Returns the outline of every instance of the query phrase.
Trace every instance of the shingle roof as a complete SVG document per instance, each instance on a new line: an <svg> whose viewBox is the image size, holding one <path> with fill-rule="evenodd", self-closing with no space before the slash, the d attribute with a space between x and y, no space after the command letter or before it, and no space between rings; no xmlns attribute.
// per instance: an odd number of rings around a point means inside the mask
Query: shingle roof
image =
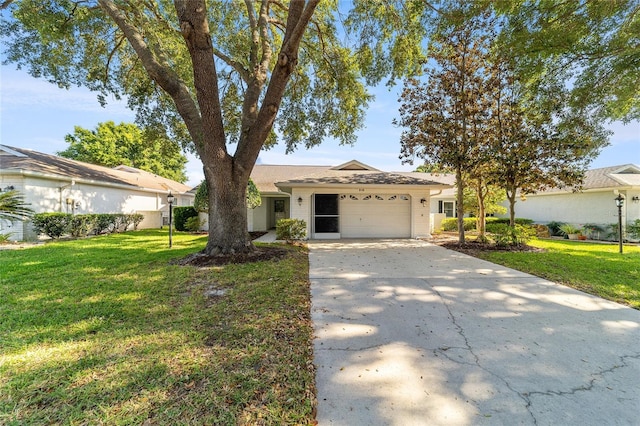
<svg viewBox="0 0 640 426"><path fill-rule="evenodd" d="M583 184L581 190L591 190L605 188L614 188L630 186L640 186L640 167L632 164L627 164L594 169L586 171ZM540 194L567 191L567 188L551 188L540 192Z"/></svg>
<svg viewBox="0 0 640 426"><path fill-rule="evenodd" d="M342 170L331 168L307 175L303 175L285 180L276 182L277 186L282 187L324 185L330 184L335 185L408 185L431 186L448 186L448 184L440 181L434 180L433 175L421 173L383 172L376 170Z"/></svg>
<svg viewBox="0 0 640 426"><path fill-rule="evenodd" d="M251 175L252 179L261 193L270 192L279 192L280 190L275 186L275 182L280 182L288 179L320 173L329 170L331 166L288 165L270 165L258 164L254 166Z"/></svg>
<svg viewBox="0 0 640 426"><path fill-rule="evenodd" d="M68 159L27 149L12 147L0 144L0 170L5 171L15 170L24 171L46 175L53 177L58 176L68 179L70 178L89 181L96 183L116 184L162 191L172 191L176 193L186 193L191 187L175 181L141 170L131 167L123 166L114 169Z"/></svg>

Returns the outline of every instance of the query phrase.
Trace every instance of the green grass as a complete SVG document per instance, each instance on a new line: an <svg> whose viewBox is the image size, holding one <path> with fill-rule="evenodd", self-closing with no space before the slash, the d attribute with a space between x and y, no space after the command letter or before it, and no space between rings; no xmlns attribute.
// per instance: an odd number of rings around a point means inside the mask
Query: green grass
<svg viewBox="0 0 640 426"><path fill-rule="evenodd" d="M308 261L305 249L292 247L287 259L202 269L172 265L168 262L204 248L206 237L176 233L173 249L168 249L167 231L144 231L48 244L30 249L0 252L0 424L16 425L65 424L307 424L313 420L314 382L311 341L312 329L309 310ZM224 296L206 297L206 290L227 290Z"/></svg>
<svg viewBox="0 0 640 426"><path fill-rule="evenodd" d="M532 240L529 245L545 249L545 252L482 252L477 255L484 259L563 284L610 300L628 305L636 309L640 309L640 246L625 246L623 255L618 253L619 245L557 240Z"/></svg>

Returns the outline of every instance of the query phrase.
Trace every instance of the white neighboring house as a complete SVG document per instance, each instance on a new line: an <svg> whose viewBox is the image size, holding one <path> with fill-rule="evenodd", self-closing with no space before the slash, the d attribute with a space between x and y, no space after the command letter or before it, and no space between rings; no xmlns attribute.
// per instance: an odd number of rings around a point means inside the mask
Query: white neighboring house
<svg viewBox="0 0 640 426"><path fill-rule="evenodd" d="M430 213L431 193L438 193L452 185L432 179L432 175L421 173L385 172L354 160L337 166L255 165L250 176L261 193L262 205L248 212L248 231L266 231L275 227L277 220L285 218L303 219L307 225L307 237L314 239L357 238L418 238L431 236L433 219Z"/></svg>
<svg viewBox="0 0 640 426"><path fill-rule="evenodd" d="M622 209L623 224L631 223L640 218L640 166L628 164L588 170L585 174L585 178L582 190L575 192L569 188L554 188L541 191L536 194L527 194L523 201L519 196L516 201L516 217L532 219L537 223L546 224L553 221L569 223L578 226L589 224L596 224L605 228L610 225L618 222L618 210L614 200L620 193L625 199ZM455 188L444 189L441 193L432 195L431 212L436 214L441 213L448 217L456 217ZM456 184L453 175L443 174L439 179L452 185ZM509 207L505 201L504 206Z"/></svg>
<svg viewBox="0 0 640 426"><path fill-rule="evenodd" d="M640 166L628 164L590 170L586 172L583 186L579 192L575 192L568 188L553 188L533 194L526 194L526 201L518 200L516 206L516 213L518 217L529 218L538 223L545 224L552 221L564 222L579 226L589 223L604 226L617 223L618 219L618 209L614 200L620 193L625 199L622 209L622 221L624 225L640 218Z"/></svg>
<svg viewBox="0 0 640 426"><path fill-rule="evenodd" d="M96 213L141 213L146 217L138 228L160 228L168 216L167 196L170 191L175 197L174 206L188 206L193 204L193 194L188 192L191 187L135 168L124 166L113 168L99 166L25 149L0 145L0 191L15 189L25 196L25 200L36 213L53 212L62 212L75 214ZM13 241L36 239L29 222L18 221L9 222L0 220L0 233L10 233Z"/></svg>

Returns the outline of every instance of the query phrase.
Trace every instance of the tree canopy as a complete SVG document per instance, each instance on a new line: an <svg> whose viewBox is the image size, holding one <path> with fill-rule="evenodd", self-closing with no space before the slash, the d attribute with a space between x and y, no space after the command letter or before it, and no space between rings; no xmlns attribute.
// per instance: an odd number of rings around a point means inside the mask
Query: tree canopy
<svg viewBox="0 0 640 426"><path fill-rule="evenodd" d="M463 196L466 185L471 185L475 191L478 209L480 237L483 237L485 204L492 185L503 189L510 205L511 224L514 225L516 193L532 193L547 187L579 186L589 163L608 142L601 118L593 109L574 103L564 81L553 79L542 85L532 85L528 79L530 75L515 66L507 51L502 50L502 34L511 28L487 10L477 13L462 3L451 2L452 8L442 15L442 23L431 40L424 81L413 78L407 81L401 99L399 124L404 127L401 139L401 158L411 162L416 156L435 168L448 167L456 172L459 240L464 242L463 212Z"/></svg>
<svg viewBox="0 0 640 426"><path fill-rule="evenodd" d="M88 130L76 125L73 133L65 136L65 140L70 146L57 154L63 157L108 167L115 167L119 165L125 165L137 168L183 183L187 180L185 172L186 158L181 152L180 147L168 139L166 135L161 135L151 129L142 130L133 123L124 123L116 124L111 121L97 124L95 130Z"/></svg>
<svg viewBox="0 0 640 426"><path fill-rule="evenodd" d="M100 93L100 101L106 101L107 95L126 96L130 107L137 111L137 122L166 129L171 138L191 147L201 160L209 191L209 238L205 252L209 254L239 252L253 249L247 231L245 192L251 170L261 150L281 140L290 151L298 146L314 146L329 136L345 143L353 143L355 131L362 127L365 108L371 99L364 84L376 84L386 75L401 76L414 69L422 48L414 41L423 39L422 11L429 5L422 1L390 1L383 5L364 0L356 0L346 18L335 0L297 0L286 2L271 0L220 1L184 0L150 2L141 0L65 0L41 2L34 0L6 0L1 6L10 9L11 19L2 20L0 28L6 41L6 60L62 87L82 85ZM357 42L350 42L337 27L343 20L358 32Z"/></svg>
<svg viewBox="0 0 640 426"><path fill-rule="evenodd" d="M571 102L574 107L591 108L602 117L627 121L640 119L640 86L638 82L640 65L640 0L613 0L603 1L581 0L568 1L518 0L496 2L485 0L476 3L494 10L505 18L506 28L501 37L501 47L511 59L519 74L526 76L529 84L544 86L548 81L573 83L565 87L571 93Z"/></svg>

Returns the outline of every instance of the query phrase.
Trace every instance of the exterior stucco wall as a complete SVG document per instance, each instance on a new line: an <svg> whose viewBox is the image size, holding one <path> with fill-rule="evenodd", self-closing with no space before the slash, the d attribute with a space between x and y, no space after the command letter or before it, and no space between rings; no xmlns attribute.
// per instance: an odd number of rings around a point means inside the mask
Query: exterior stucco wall
<svg viewBox="0 0 640 426"><path fill-rule="evenodd" d="M411 196L411 215L412 227L411 238L427 238L431 237L431 220L430 216L431 202L430 197L428 192L419 192L409 191L409 195ZM424 206L420 201L421 199L425 199Z"/></svg>
<svg viewBox="0 0 640 426"><path fill-rule="evenodd" d="M139 212L145 215L145 220L140 224L139 229L160 227L162 221L162 215L168 215L168 206L166 200L166 194L125 188L119 188L76 182L71 186L71 179L62 180L48 179L29 176L25 177L8 175L3 175L0 181L1 188L11 185L17 190L24 195L25 200L36 213L57 212L80 214L101 213L135 213ZM0 233L11 233L11 240L32 240L37 238L32 229L30 222L15 222L9 223L3 220L0 224ZM193 204L193 197L188 195L176 195L176 201L175 206L185 206ZM147 218L148 212L156 212L160 217Z"/></svg>
<svg viewBox="0 0 640 426"><path fill-rule="evenodd" d="M291 218L301 219L305 221L307 225L307 237L312 239L312 202L314 194L409 194L411 201L411 238L426 238L431 236L430 205L430 198L428 190L408 190L396 187L391 187L387 188L381 187L361 189L355 188L319 187L317 188L293 188L291 197L290 210ZM424 207L420 201L423 197L425 201ZM298 198L302 198L302 202L298 205Z"/></svg>
<svg viewBox="0 0 640 426"><path fill-rule="evenodd" d="M604 224L617 223L618 211L614 199L616 195L611 191L568 193L528 195L526 201L517 200L515 207L517 217L533 219L536 223L547 223L551 221L559 221L578 225L587 223ZM639 217L640 209L640 204L631 202L631 192L620 191L628 199L623 209L623 222L632 221Z"/></svg>

